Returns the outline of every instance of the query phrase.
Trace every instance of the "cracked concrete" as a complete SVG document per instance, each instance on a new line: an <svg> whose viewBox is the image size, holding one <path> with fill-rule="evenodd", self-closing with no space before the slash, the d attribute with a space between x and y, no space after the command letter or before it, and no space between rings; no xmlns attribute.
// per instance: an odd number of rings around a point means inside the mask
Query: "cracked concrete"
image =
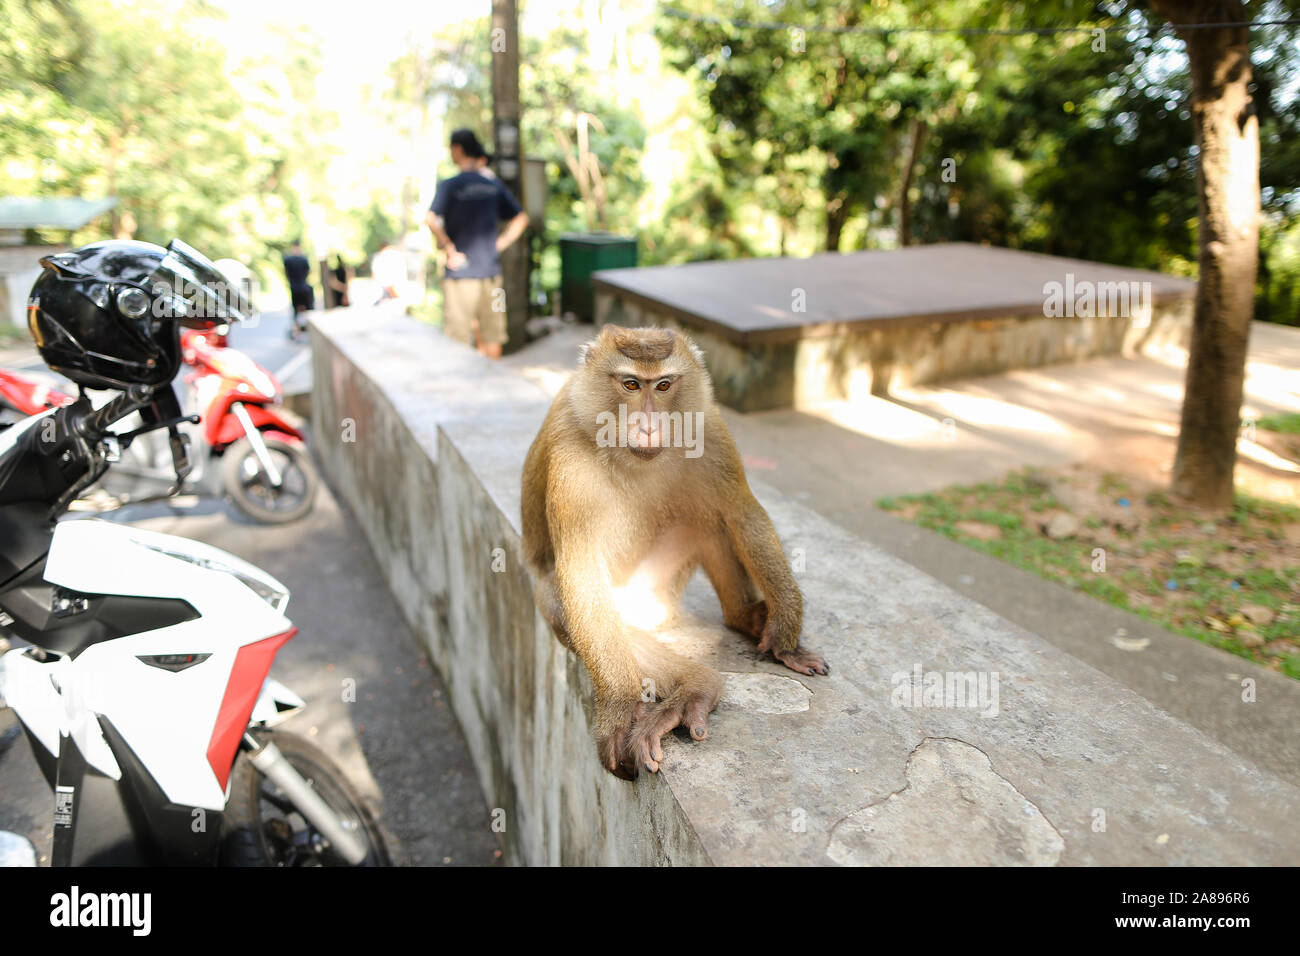
<svg viewBox="0 0 1300 956"><path fill-rule="evenodd" d="M899 862L899 848L923 856L929 865L958 866L1007 865L1056 865L1065 847L1063 838L1036 806L993 769L989 758L977 748L958 740L927 738L908 757L906 787L849 815L832 829L826 856L840 865L888 865Z"/></svg>
<svg viewBox="0 0 1300 956"><path fill-rule="evenodd" d="M735 709L761 714L789 714L808 710L812 692L798 680L774 674L750 674L728 673L724 675L726 681L719 709Z"/></svg>

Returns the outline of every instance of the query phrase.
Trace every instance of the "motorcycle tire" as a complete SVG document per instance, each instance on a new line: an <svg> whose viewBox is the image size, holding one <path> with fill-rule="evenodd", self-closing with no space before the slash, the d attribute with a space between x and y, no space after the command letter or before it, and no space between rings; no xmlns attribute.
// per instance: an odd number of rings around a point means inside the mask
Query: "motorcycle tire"
<svg viewBox="0 0 1300 956"><path fill-rule="evenodd" d="M349 866L271 782L255 769L245 752L239 752L230 779L230 796L225 812L221 856L222 865L234 867ZM352 831L362 834L369 851L358 867L386 867L392 864L382 833L364 798L325 754L296 735L270 730L252 731L259 742L271 742Z"/></svg>
<svg viewBox="0 0 1300 956"><path fill-rule="evenodd" d="M224 489L238 507L254 520L269 524L282 524L300 519L312 510L319 480L310 455L303 445L286 441L273 435L263 435L263 441L281 473L281 489L272 488L263 473L251 443L246 436L231 444L222 454L221 471Z"/></svg>

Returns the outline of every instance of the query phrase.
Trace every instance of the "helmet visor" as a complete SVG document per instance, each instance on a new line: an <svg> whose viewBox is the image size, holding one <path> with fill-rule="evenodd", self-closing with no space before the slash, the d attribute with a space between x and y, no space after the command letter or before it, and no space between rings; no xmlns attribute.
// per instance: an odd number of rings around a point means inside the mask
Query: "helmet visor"
<svg viewBox="0 0 1300 956"><path fill-rule="evenodd" d="M243 322L255 315L250 280L237 280L228 276L201 253L179 239L172 239L167 248L167 253L149 280L150 287L177 319L186 324L204 325L216 322Z"/></svg>

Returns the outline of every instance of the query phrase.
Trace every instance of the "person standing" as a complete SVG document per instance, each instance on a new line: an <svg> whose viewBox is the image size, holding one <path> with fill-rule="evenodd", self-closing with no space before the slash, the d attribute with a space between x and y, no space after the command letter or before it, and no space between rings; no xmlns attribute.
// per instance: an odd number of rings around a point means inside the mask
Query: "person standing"
<svg viewBox="0 0 1300 956"><path fill-rule="evenodd" d="M303 252L302 243L296 239L292 244L290 251L282 257L286 277L289 287L293 312L289 335L291 339L296 339L299 333L305 329L305 321L302 317L304 313L314 308L314 291L309 280L311 266Z"/></svg>
<svg viewBox="0 0 1300 956"><path fill-rule="evenodd" d="M476 346L480 353L494 359L499 358L508 335L499 253L521 237L528 224L528 216L501 181L481 170L487 154L474 133L466 128L454 131L450 140L450 155L460 173L439 183L426 220L438 247L447 255L443 284L444 330L451 337ZM508 224L498 233L501 221Z"/></svg>
<svg viewBox="0 0 1300 956"><path fill-rule="evenodd" d="M331 268L326 261L323 268L324 287L327 309L334 308L345 308L350 305L349 288L352 277L352 269L346 265L341 255L335 253L335 265Z"/></svg>

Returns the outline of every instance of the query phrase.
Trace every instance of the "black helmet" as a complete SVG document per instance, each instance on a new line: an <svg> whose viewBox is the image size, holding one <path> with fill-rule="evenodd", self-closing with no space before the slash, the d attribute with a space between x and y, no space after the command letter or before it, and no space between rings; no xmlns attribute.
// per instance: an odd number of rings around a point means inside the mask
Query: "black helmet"
<svg viewBox="0 0 1300 956"><path fill-rule="evenodd" d="M133 384L157 386L171 381L179 370L180 356L179 325L198 326L241 321L253 315L253 307L246 289L240 288L203 255L178 239L166 247L132 240L108 240L40 259L45 269L32 288L28 306L28 325L42 358L49 367L85 387L121 389Z"/></svg>

